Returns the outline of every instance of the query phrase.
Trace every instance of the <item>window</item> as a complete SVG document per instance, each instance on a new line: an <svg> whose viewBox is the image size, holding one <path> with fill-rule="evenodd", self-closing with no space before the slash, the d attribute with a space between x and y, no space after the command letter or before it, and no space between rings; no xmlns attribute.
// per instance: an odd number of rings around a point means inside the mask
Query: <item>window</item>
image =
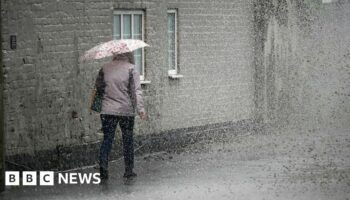
<svg viewBox="0 0 350 200"><path fill-rule="evenodd" d="M170 77L173 77L180 78L181 74L180 76L175 76L178 74L177 57L178 52L176 51L178 50L177 43L177 10L175 9L169 9L167 13L167 37L168 43L167 47L168 63L168 73Z"/></svg>
<svg viewBox="0 0 350 200"><path fill-rule="evenodd" d="M118 11L114 11L113 28L113 38L116 39L137 39L144 40L144 12L142 11L126 11L116 10ZM139 49L134 52L135 60L135 66L136 70L140 73L140 79L144 81L144 49Z"/></svg>

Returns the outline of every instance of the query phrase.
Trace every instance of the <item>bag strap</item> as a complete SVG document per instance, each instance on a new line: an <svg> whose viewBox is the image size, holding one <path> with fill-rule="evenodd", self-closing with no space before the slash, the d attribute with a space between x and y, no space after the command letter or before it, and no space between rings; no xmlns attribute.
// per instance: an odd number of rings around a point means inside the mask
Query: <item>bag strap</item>
<svg viewBox="0 0 350 200"><path fill-rule="evenodd" d="M97 91L97 93L103 94L106 86L106 84L104 79L104 75L103 68L101 68L98 73L97 80L96 78L95 88ZM96 84L99 87L97 88L96 89Z"/></svg>

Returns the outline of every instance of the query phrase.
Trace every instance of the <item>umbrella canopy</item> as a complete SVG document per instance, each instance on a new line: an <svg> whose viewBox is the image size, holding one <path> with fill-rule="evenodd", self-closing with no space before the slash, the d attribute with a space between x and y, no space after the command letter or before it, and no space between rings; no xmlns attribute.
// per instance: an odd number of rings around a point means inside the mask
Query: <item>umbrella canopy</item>
<svg viewBox="0 0 350 200"><path fill-rule="evenodd" d="M120 54L128 52L131 52L137 49L145 47L150 46L141 40L131 39L124 39L122 40L112 40L98 45L85 52L80 58L80 60L84 60L99 59L111 56L115 54Z"/></svg>

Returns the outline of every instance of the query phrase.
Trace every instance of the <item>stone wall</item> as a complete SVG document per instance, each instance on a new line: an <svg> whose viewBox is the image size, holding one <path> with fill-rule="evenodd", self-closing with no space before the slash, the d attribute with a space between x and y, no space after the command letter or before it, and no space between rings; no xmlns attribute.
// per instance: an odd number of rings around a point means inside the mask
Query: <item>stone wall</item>
<svg viewBox="0 0 350 200"><path fill-rule="evenodd" d="M1 66L0 69L0 192L4 191L5 189L5 176L4 178L5 170L5 144L4 137L5 139L4 132L4 116L3 89L4 84L3 77L3 70ZM0 23L0 38L2 41L2 31L1 20ZM0 63L2 67L2 52L0 52ZM1 1L0 4L0 11L2 7ZM2 46L1 43L0 46Z"/></svg>
<svg viewBox="0 0 350 200"><path fill-rule="evenodd" d="M349 127L350 123L350 31L350 2L341 0L324 3L320 1L301 1L277 0L275 1L266 1L261 7L265 9L260 19L264 20L262 27L264 34L262 38L263 50L263 70L265 75L260 81L265 87L262 95L265 100L263 106L265 121L284 127L285 126L300 128L317 129L329 127Z"/></svg>

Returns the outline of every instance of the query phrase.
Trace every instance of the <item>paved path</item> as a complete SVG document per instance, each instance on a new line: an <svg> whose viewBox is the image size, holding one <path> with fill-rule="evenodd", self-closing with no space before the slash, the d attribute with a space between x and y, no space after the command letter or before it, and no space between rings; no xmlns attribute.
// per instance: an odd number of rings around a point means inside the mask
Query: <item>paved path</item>
<svg viewBox="0 0 350 200"><path fill-rule="evenodd" d="M182 200L188 199L205 200L264 200L281 200L285 199L306 200L350 200L350 130L338 130L334 129L319 131L287 131L254 135L250 134L236 135L218 142L210 141L203 141L179 152L169 153L163 152L137 157L136 162L136 171L139 176L131 181L122 180L123 166L120 161L111 163L110 170L111 176L109 182L104 185L57 185L53 187L30 187L10 188L0 195L0 199L41 199L45 200L56 199L68 200L73 199L95 200L112 199L143 200L171 200L175 199ZM94 169L85 169L84 172L94 171Z"/></svg>

